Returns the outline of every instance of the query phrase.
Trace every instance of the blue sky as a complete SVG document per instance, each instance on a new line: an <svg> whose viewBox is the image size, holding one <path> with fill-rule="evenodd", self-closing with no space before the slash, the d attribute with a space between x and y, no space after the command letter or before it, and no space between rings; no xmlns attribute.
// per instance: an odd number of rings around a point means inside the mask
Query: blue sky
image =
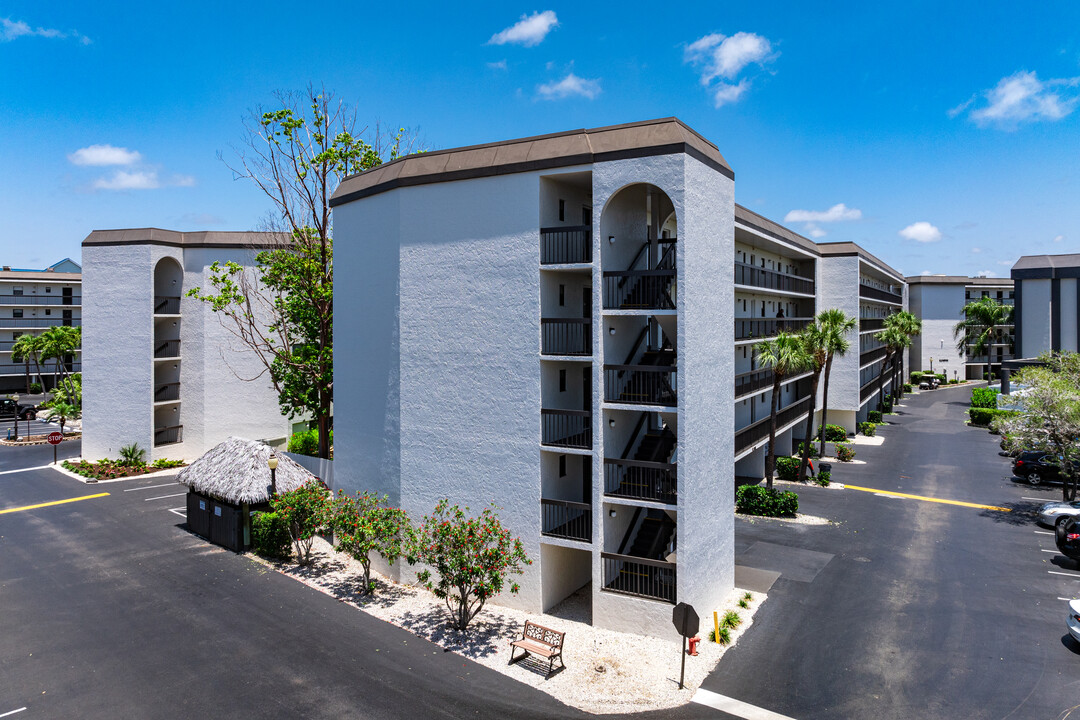
<svg viewBox="0 0 1080 720"><path fill-rule="evenodd" d="M856 241L908 275L926 271L1004 276L1020 254L1080 252L1080 3L1058 0L1035 3L989 2L829 3L824 10L804 3L430 3L369 4L328 2L305 7L270 0L254 5L219 3L70 3L10 2L0 5L0 202L3 264L31 268L79 254L79 243L93 229L152 225L176 229L246 229L256 226L269 207L252 185L234 179L217 154L231 155L247 110L272 101L272 93L321 83L357 106L366 122L415 127L429 147L441 148L674 115L714 142L735 170L737 202L823 241Z"/></svg>

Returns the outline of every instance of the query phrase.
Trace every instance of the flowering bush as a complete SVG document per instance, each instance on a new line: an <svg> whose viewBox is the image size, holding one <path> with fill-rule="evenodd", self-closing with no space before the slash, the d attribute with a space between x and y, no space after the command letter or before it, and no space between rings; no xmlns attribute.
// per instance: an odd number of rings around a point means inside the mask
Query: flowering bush
<svg viewBox="0 0 1080 720"><path fill-rule="evenodd" d="M364 570L363 594L373 592L374 586L370 577L371 554L376 552L390 564L402 555L404 538L409 529L409 518L402 509L386 506L387 496L382 497L366 492L351 496L339 492L339 497L332 502L330 513L330 524L334 531L338 551L346 553L360 562Z"/></svg>
<svg viewBox="0 0 1080 720"><path fill-rule="evenodd" d="M331 498L329 490L317 479L291 491L280 493L269 500L273 510L286 522L296 552L298 564L302 566L308 565L312 562L311 549L315 534L328 524Z"/></svg>
<svg viewBox="0 0 1080 720"><path fill-rule="evenodd" d="M468 517L464 511L444 498L437 505L432 514L423 518L423 522L414 534L408 558L409 562L420 562L434 570L436 580L428 568L417 574L421 584L432 593L445 601L455 628L463 632L487 600L501 592L508 575L523 573L523 567L533 562L525 554L521 539L511 537L510 531L503 526L492 508L486 508L479 517ZM510 592L515 595L519 590L517 583L511 583Z"/></svg>
<svg viewBox="0 0 1080 720"><path fill-rule="evenodd" d="M856 454L855 450L846 444L836 444L836 457L841 462L851 462L854 458Z"/></svg>

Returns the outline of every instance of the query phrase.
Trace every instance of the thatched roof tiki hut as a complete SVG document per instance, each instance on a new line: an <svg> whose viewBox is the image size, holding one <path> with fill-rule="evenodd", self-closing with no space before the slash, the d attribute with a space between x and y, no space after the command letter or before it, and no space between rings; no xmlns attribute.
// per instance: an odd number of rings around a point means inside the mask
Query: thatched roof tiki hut
<svg viewBox="0 0 1080 720"><path fill-rule="evenodd" d="M189 529L215 543L238 552L249 549L251 539L250 513L268 509L271 492L271 473L267 463L274 450L263 443L232 437L216 446L178 473L178 481L189 488L187 500L187 518ZM276 485L279 493L295 489L315 478L309 471L282 454L277 453Z"/></svg>

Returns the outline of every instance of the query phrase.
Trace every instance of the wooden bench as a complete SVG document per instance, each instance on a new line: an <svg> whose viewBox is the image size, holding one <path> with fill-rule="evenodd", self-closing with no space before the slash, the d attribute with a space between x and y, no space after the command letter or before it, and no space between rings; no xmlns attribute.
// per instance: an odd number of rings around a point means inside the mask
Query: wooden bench
<svg viewBox="0 0 1080 720"><path fill-rule="evenodd" d="M549 659L549 668L545 680L552 672L554 659L559 658L561 667L565 667L561 654L565 634L537 624L530 621L526 621L521 640L511 641L511 655L508 665L525 658L532 653ZM514 656L518 647L524 651L524 655L516 658Z"/></svg>

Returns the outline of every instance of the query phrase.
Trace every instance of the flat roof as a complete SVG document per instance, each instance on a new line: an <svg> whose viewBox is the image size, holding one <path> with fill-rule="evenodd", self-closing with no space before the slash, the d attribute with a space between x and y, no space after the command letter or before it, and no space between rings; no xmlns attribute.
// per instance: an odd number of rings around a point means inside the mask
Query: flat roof
<svg viewBox="0 0 1080 720"><path fill-rule="evenodd" d="M823 257L838 256L857 256L877 266L879 270L891 276L901 282L905 282L904 277L896 270L854 242L830 242L817 244L819 251Z"/></svg>
<svg viewBox="0 0 1080 720"><path fill-rule="evenodd" d="M973 285L996 286L1013 286L1014 281L1010 278L974 277L962 276L940 275L921 275L905 277L907 284L954 284Z"/></svg>
<svg viewBox="0 0 1080 720"><path fill-rule="evenodd" d="M330 204L336 206L400 187L468 179L596 163L606 161L671 154L684 152L733 179L734 173L715 145L674 117L588 129L581 129L472 146L412 154L346 178L335 191Z"/></svg>
<svg viewBox="0 0 1080 720"><path fill-rule="evenodd" d="M288 242L291 237L289 233L242 231L204 231L184 232L155 228L133 228L129 229L94 230L82 241L82 246L163 245L167 246L195 248L205 247L214 248L249 248L272 247Z"/></svg>
<svg viewBox="0 0 1080 720"><path fill-rule="evenodd" d="M81 283L81 273L68 273L43 270L0 270L0 281L23 280L38 280L55 282L59 283L70 282Z"/></svg>
<svg viewBox="0 0 1080 720"><path fill-rule="evenodd" d="M816 255L821 254L817 243L796 233L790 229L736 203L735 208L735 221L754 228L766 234L793 244Z"/></svg>

